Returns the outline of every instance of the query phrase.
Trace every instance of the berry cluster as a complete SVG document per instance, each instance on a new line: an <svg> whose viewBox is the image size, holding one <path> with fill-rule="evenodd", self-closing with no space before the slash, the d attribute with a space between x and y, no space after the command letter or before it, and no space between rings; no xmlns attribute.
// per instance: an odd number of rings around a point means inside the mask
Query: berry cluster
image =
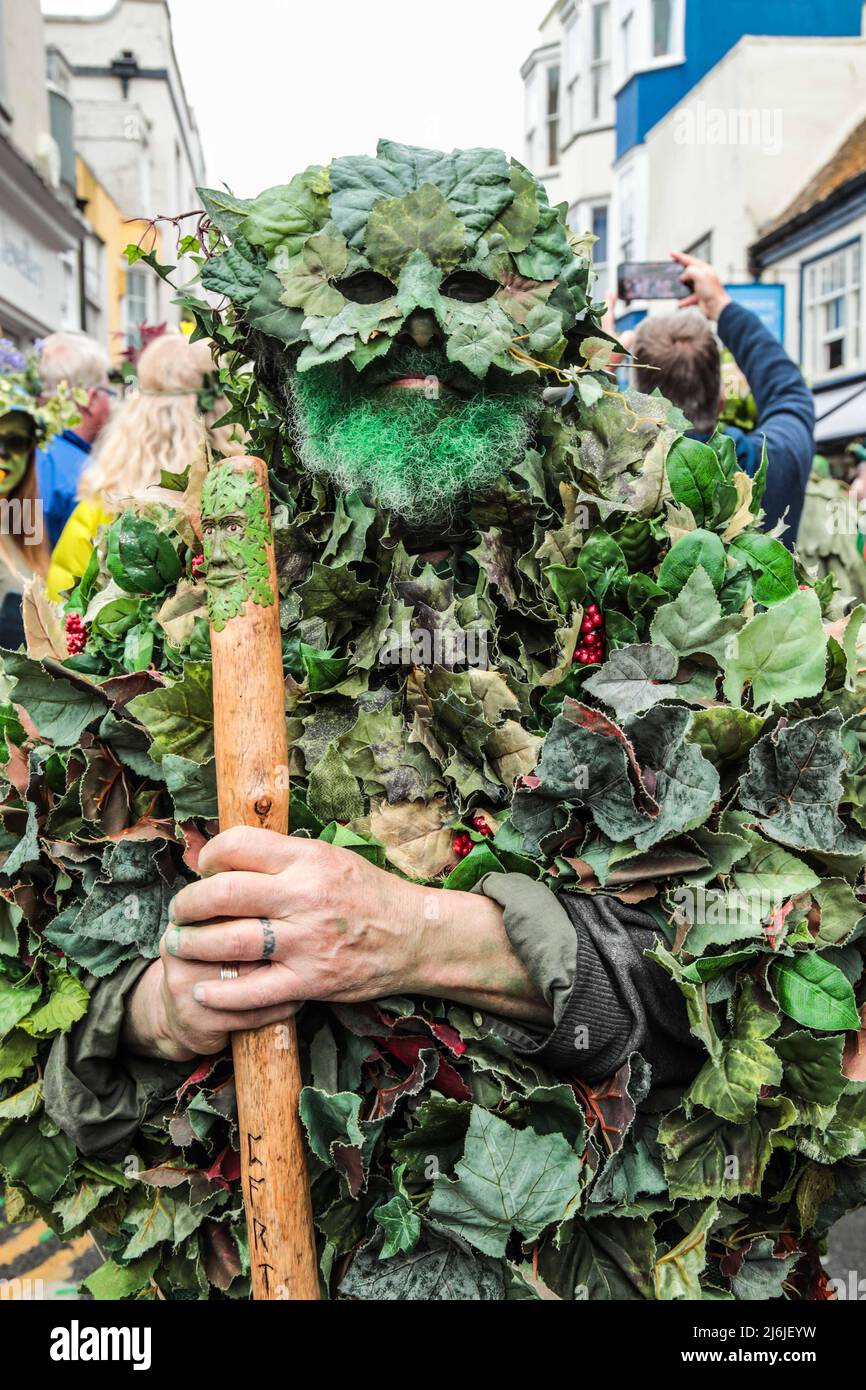
<svg viewBox="0 0 866 1390"><path fill-rule="evenodd" d="M79 654L84 651L87 641L87 633L80 614L71 611L65 618L65 630L68 653L72 656Z"/></svg>
<svg viewBox="0 0 866 1390"><path fill-rule="evenodd" d="M581 628L581 644L574 652L573 661L582 665L600 664L604 656L604 620L598 605L592 603L586 609Z"/></svg>
<svg viewBox="0 0 866 1390"><path fill-rule="evenodd" d="M205 558L203 554L198 554L193 557L191 565L192 574L194 578L198 576L205 562Z"/></svg>
<svg viewBox="0 0 866 1390"><path fill-rule="evenodd" d="M473 845L469 832L465 831L459 831L453 836L452 846L453 852L456 858L463 859L471 852Z"/></svg>
<svg viewBox="0 0 866 1390"><path fill-rule="evenodd" d="M493 837L494 831L487 821L483 814L476 812L473 816L473 824L475 831L486 838Z"/></svg>

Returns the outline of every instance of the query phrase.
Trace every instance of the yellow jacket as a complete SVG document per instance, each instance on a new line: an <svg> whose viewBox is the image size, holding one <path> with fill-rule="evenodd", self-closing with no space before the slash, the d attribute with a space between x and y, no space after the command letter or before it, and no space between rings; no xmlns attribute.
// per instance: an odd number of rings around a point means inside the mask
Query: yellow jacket
<svg viewBox="0 0 866 1390"><path fill-rule="evenodd" d="M48 594L52 600L59 601L62 593L74 587L86 570L99 529L113 520L113 515L99 501L79 501L63 530L52 554L47 581Z"/></svg>

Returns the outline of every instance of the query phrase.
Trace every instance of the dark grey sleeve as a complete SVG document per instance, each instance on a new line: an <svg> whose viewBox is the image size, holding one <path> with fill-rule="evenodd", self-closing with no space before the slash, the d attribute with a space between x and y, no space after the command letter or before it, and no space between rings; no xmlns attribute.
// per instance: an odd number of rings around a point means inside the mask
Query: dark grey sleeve
<svg viewBox="0 0 866 1390"><path fill-rule="evenodd" d="M654 1085L682 1083L692 1078L704 1059L700 1046L690 1034L683 996L664 970L644 955L660 934L650 916L609 896L554 892L520 874L489 874L475 888L503 906L505 928L511 944L553 1012L554 1026L548 1033L497 1019L496 1030L517 1052L536 1059L554 1071L572 1074L591 1082L612 1076L636 1050L652 1065Z"/></svg>
<svg viewBox="0 0 866 1390"><path fill-rule="evenodd" d="M124 1156L143 1121L150 1103L170 1095L190 1072L192 1064L163 1063L126 1054L121 1043L126 1005L131 991L152 961L143 959L131 962L103 980L84 979L92 997L87 1015L66 1034L58 1036L52 1044L44 1076L44 1099L46 1114L72 1139L80 1153L116 1161Z"/></svg>

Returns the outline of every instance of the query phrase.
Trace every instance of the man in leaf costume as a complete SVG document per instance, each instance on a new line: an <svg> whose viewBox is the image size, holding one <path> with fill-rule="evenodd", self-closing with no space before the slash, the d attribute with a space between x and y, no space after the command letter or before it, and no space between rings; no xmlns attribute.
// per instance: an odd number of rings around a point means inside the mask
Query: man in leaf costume
<svg viewBox="0 0 866 1390"><path fill-rule="evenodd" d="M335 1299L537 1299L815 1298L824 1292L818 1244L832 1222L866 1198L866 1077L861 1042L866 665L861 610L842 612L831 580L812 587L794 555L758 528L767 461L753 480L738 471L731 440L686 441L687 421L660 397L615 389L591 291L590 242L576 240L536 179L495 150L433 152L382 142L377 157L338 158L250 201L204 190L201 280L224 307L187 296L190 310L227 358L220 385L270 469L292 767L291 837L216 829L207 618L255 584L256 560L232 539L248 504L191 473L174 509L153 505L115 521L67 605L87 646L66 659L48 617L28 654L5 654L4 913L0 937L0 1157L12 1219L40 1215L66 1234L92 1228L109 1258L89 1285L98 1296L247 1297L249 1286L228 1036L236 1028L281 1020L298 1006L307 1084L302 1099L324 1290ZM241 961L238 979L220 980L223 961Z"/></svg>

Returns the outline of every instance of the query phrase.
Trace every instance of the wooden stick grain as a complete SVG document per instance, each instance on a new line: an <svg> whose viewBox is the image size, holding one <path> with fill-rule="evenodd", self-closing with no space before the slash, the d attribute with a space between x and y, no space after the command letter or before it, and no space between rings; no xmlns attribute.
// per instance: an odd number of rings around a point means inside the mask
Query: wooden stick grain
<svg viewBox="0 0 866 1390"><path fill-rule="evenodd" d="M253 1297L258 1300L317 1300L320 1292L314 1229L298 1101L302 1085L295 1022L233 1035L233 1054L241 1153L241 1175L248 1231ZM211 623L216 769L220 829L244 825L288 833L289 794L284 685L278 601L262 605L249 597L243 612L225 622L220 631ZM257 484L268 500L267 466L258 458L230 460L232 471L254 470ZM268 549L272 593L278 594L272 542Z"/></svg>

